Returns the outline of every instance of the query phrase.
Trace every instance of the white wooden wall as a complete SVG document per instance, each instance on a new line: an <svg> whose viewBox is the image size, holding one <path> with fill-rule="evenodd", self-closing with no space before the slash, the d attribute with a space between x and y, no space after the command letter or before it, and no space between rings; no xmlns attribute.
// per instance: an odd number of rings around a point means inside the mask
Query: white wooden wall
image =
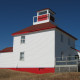
<svg viewBox="0 0 80 80"><path fill-rule="evenodd" d="M61 52L65 53L64 54L64 56L71 56L69 55L73 56L76 55L76 54L73 49L70 48L73 47L75 48L75 39L74 39L68 35L57 29L56 28L55 35L56 33L55 38L56 40L55 41L56 53L55 52L56 56L57 57L61 57ZM61 42L61 33L63 36L63 42ZM70 45L68 45L68 37L70 40Z"/></svg>
<svg viewBox="0 0 80 80"><path fill-rule="evenodd" d="M4 53L0 53L0 68L13 68L17 65L15 65L16 63L14 57L14 53L12 52L8 52Z"/></svg>
<svg viewBox="0 0 80 80"><path fill-rule="evenodd" d="M55 30L46 30L44 31L36 32L29 34L25 34L25 44L21 44L20 42L21 38L21 36L15 36L14 39L14 47L13 45L14 48L13 49L15 56L16 63L18 64L18 67L54 67L55 61ZM25 54L25 59L26 60L22 61L19 60L20 56L20 52L24 52Z"/></svg>
<svg viewBox="0 0 80 80"><path fill-rule="evenodd" d="M30 34L25 34L25 44L21 44L21 35L15 36L14 35L13 46L13 52L5 53L0 53L0 69L1 67L4 68L2 67L7 68L5 67L10 68L17 68L15 67L22 68L34 68L47 67L45 68L50 67L54 67L55 65L55 57L61 57L61 51L65 52L64 53L64 56L70 56L68 55L74 56L76 53L73 52L75 51L70 48L71 46L75 47L75 40L69 36L62 32L56 29L57 30L53 29L49 29L51 30L46 30L37 32L29 33ZM24 52L25 56L24 54L24 61L20 61L20 52ZM63 34L63 37L64 39L62 44L61 40L61 34ZM68 39L69 37L71 41L71 45L68 45Z"/></svg>

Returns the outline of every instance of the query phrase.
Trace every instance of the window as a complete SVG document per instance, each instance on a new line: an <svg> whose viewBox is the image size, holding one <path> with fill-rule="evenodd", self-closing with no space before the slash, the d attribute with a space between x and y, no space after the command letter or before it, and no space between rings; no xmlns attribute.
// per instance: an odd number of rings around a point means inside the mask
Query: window
<svg viewBox="0 0 80 80"><path fill-rule="evenodd" d="M68 37L68 45L70 45L70 39Z"/></svg>
<svg viewBox="0 0 80 80"><path fill-rule="evenodd" d="M24 61L24 52L20 52L20 61Z"/></svg>
<svg viewBox="0 0 80 80"><path fill-rule="evenodd" d="M61 52L61 60L65 59L64 58L64 54L65 53Z"/></svg>
<svg viewBox="0 0 80 80"><path fill-rule="evenodd" d="M39 12L39 15L47 14L47 11L41 11L43 12Z"/></svg>
<svg viewBox="0 0 80 80"><path fill-rule="evenodd" d="M21 42L22 44L25 43L25 36L21 36Z"/></svg>
<svg viewBox="0 0 80 80"><path fill-rule="evenodd" d="M61 42L63 42L63 35L61 33Z"/></svg>

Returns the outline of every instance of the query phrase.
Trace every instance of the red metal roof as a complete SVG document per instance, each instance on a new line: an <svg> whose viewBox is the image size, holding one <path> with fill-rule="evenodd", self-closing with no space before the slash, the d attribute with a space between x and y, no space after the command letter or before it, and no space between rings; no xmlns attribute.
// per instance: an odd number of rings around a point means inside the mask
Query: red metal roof
<svg viewBox="0 0 80 80"><path fill-rule="evenodd" d="M73 49L78 52L80 52L80 50L70 47Z"/></svg>
<svg viewBox="0 0 80 80"><path fill-rule="evenodd" d="M54 28L56 28L56 26L49 22L47 23L40 24L36 25L33 25L24 29L12 34L12 36L18 35L21 34L29 33L42 30Z"/></svg>
<svg viewBox="0 0 80 80"><path fill-rule="evenodd" d="M12 36L23 34L34 32L44 30L56 28L61 31L65 33L76 40L78 39L76 38L70 34L63 30L58 27L50 22L48 22L46 23L34 25L31 26L21 30L12 34Z"/></svg>
<svg viewBox="0 0 80 80"><path fill-rule="evenodd" d="M0 50L0 53L11 52L13 52L13 47L8 47L2 50Z"/></svg>

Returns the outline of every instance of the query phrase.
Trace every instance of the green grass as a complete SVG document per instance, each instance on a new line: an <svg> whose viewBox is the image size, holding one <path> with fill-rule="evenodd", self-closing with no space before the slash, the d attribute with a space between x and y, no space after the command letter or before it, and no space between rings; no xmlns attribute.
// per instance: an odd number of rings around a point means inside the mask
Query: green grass
<svg viewBox="0 0 80 80"><path fill-rule="evenodd" d="M80 80L80 73L76 72L71 72L69 73L70 72L64 73L54 73L40 74L36 74L25 72L16 71L7 69L0 69L0 80Z"/></svg>

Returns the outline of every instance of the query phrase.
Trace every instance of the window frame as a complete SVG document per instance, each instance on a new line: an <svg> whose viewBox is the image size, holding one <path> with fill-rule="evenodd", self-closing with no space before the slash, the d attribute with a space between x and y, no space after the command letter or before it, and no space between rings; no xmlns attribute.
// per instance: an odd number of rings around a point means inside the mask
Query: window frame
<svg viewBox="0 0 80 80"><path fill-rule="evenodd" d="M24 52L20 52L20 61L24 61Z"/></svg>
<svg viewBox="0 0 80 80"><path fill-rule="evenodd" d="M72 44L71 43L70 38L68 38L68 45Z"/></svg>
<svg viewBox="0 0 80 80"><path fill-rule="evenodd" d="M44 15L48 13L47 12L47 10L42 11L38 12L38 16ZM47 13L41 14L39 13L42 13L45 12Z"/></svg>
<svg viewBox="0 0 80 80"><path fill-rule="evenodd" d="M63 36L63 34L61 34L61 42L63 42L64 41Z"/></svg>
<svg viewBox="0 0 80 80"><path fill-rule="evenodd" d="M21 44L24 44L25 42L25 37L25 36L22 36L21 35ZM22 37L23 37L24 37L23 39Z"/></svg>

